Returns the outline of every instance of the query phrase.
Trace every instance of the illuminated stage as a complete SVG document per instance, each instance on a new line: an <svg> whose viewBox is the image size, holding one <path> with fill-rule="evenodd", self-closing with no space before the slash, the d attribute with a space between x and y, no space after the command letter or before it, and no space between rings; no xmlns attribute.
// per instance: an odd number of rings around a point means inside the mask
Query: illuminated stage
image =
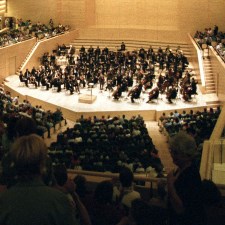
<svg viewBox="0 0 225 225"><path fill-rule="evenodd" d="M213 94L209 95L203 95L198 89L198 95L195 96L191 102L185 102L180 98L176 99L173 104L169 104L167 100L165 95L160 96L159 100L152 103L145 103L148 99L148 92L141 94L141 98L132 103L130 97L127 97L127 93L123 92L122 98L118 100L114 100L111 92L107 91L100 91L99 85L90 89L86 87L80 89L81 94L75 93L71 95L63 89L59 93L51 90L51 89L47 91L40 88L29 88L25 86L20 86L19 78L18 75L12 75L6 78L5 86L6 90L10 90L13 96L17 94L23 99L34 99L38 102L39 99L41 103L51 104L74 113L96 113L94 112L105 113L106 116L107 113L120 112L122 113L131 112L142 114L144 113L144 117L148 115L149 111L153 111L158 112L183 109L196 109L207 106L207 101L217 100L217 97ZM80 96L89 96L92 95L95 99L89 104L79 101ZM145 118L148 120L152 120L152 118Z"/></svg>

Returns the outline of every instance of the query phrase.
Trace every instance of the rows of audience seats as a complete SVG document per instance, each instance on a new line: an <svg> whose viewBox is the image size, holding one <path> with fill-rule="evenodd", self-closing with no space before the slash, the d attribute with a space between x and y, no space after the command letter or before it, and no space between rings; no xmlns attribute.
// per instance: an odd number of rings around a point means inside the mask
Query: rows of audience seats
<svg viewBox="0 0 225 225"><path fill-rule="evenodd" d="M208 46L212 46L217 52L224 61L225 57L225 32L221 31L219 31L219 29L217 25L215 25L213 29L211 28L205 28L205 30L203 31L196 31L194 38L201 48L205 47L208 48Z"/></svg>
<svg viewBox="0 0 225 225"><path fill-rule="evenodd" d="M13 26L6 29L0 33L0 47L8 46L31 38L35 37L39 40L45 38L50 38L63 33L69 30L70 28L69 26L60 24L54 26L54 22L50 19L49 24L43 24L39 22L35 23L33 23L29 20L24 21L21 19L17 19L17 23Z"/></svg>
<svg viewBox="0 0 225 225"><path fill-rule="evenodd" d="M34 119L37 125L37 133L42 137L46 136L50 138L51 133L51 129L55 129L56 125L60 123L66 123L66 121L63 117L61 110L58 108L54 111L49 110L45 110L40 106L36 105L34 106L27 100L20 101L19 96L13 97L10 92L6 91L1 87L0 92L0 109L1 115L0 122L1 120L2 129L5 130L4 136L8 143L13 140L12 139L16 136L15 131L15 125L18 120L24 117L28 117ZM0 143L3 144L5 143Z"/></svg>
<svg viewBox="0 0 225 225"><path fill-rule="evenodd" d="M162 175L163 170L163 166L157 154L157 150L154 145L150 136L149 135L143 119L141 116L134 116L130 119L128 119L124 116L118 117L99 118L95 117L91 118L84 118L82 115L81 118L77 120L73 128L69 128L64 132L58 134L57 141L52 143L49 150L49 155L51 156L53 163L65 163L68 168L82 169L85 170L106 172L104 171L118 172L121 166L127 165L133 172L146 172L147 170L154 169L158 173L155 175Z"/></svg>
<svg viewBox="0 0 225 225"><path fill-rule="evenodd" d="M180 114L176 109L174 112L170 112L167 116L165 112L160 116L159 121L159 127L160 131L169 137L171 137L178 133L181 130L185 130L194 137L197 145L199 149L199 154L201 153L202 147L204 140L205 140L209 139L216 123L221 111L221 109L219 105L216 109L212 108L207 109L206 107L203 111L199 111L193 112L195 111L191 110L188 112L184 109Z"/></svg>

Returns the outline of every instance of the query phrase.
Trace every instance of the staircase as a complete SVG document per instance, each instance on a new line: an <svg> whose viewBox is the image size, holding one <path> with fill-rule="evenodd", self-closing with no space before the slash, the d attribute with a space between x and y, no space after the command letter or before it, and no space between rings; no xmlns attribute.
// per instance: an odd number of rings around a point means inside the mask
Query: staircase
<svg viewBox="0 0 225 225"><path fill-rule="evenodd" d="M203 61L204 66L205 78L205 86L206 94L209 94L216 93L216 87L215 83L214 78L212 67L210 59L210 57L205 57Z"/></svg>
<svg viewBox="0 0 225 225"><path fill-rule="evenodd" d="M16 73L18 75L20 74L18 73L22 70L23 70L27 63L28 62L35 51L37 47L39 44L39 42L36 42L30 51L27 55L26 57L18 69Z"/></svg>
<svg viewBox="0 0 225 225"><path fill-rule="evenodd" d="M210 107L215 108L220 105L220 103L218 97L216 93L216 83L214 77L213 70L211 62L210 57L204 57L203 62L204 71L205 75L205 93L207 106Z"/></svg>

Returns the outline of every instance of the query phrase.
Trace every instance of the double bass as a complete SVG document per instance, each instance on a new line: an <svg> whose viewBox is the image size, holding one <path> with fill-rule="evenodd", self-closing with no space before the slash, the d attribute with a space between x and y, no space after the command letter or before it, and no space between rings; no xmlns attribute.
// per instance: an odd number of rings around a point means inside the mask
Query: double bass
<svg viewBox="0 0 225 225"><path fill-rule="evenodd" d="M159 95L159 89L160 88L156 87L150 91L148 95L148 99L149 98L147 102L145 103L148 103L154 99L157 99Z"/></svg>
<svg viewBox="0 0 225 225"><path fill-rule="evenodd" d="M116 90L114 91L112 95L114 98L115 99L117 100L121 97L122 93L122 86L119 84L118 83Z"/></svg>
<svg viewBox="0 0 225 225"><path fill-rule="evenodd" d="M166 97L170 104L171 102L172 104L172 99L176 99L177 95L177 90L174 86L170 86L168 89L168 91L166 93Z"/></svg>

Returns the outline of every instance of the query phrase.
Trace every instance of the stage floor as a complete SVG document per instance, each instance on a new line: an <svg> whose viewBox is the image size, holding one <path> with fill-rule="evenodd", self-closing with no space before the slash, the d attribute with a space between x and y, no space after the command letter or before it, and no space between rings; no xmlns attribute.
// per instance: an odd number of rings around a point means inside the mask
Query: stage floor
<svg viewBox="0 0 225 225"><path fill-rule="evenodd" d="M198 93L195 97L191 102L184 102L182 99L178 98L174 103L170 104L168 102L165 95L159 96L163 98L153 103L145 103L148 99L148 92L141 94L140 100L135 100L135 103L131 103L130 97L126 99L127 93L123 92L123 97L119 100L114 100L111 92L107 91L100 91L99 84L91 90L87 88L80 88L81 94L87 95L91 95L96 96L96 100L91 104L79 102L79 94L75 93L71 95L67 93L63 88L61 92L55 92L51 90L51 89L47 91L40 88L34 89L36 88L21 87L18 75L12 75L6 78L5 86L7 86L15 91L20 94L26 96L26 95L35 98L58 106L62 108L68 109L75 112L93 112L116 111L129 111L156 110L156 111L181 109L191 109L196 107L200 107L207 106L207 101L217 100L216 94L211 94L203 95L198 88Z"/></svg>

